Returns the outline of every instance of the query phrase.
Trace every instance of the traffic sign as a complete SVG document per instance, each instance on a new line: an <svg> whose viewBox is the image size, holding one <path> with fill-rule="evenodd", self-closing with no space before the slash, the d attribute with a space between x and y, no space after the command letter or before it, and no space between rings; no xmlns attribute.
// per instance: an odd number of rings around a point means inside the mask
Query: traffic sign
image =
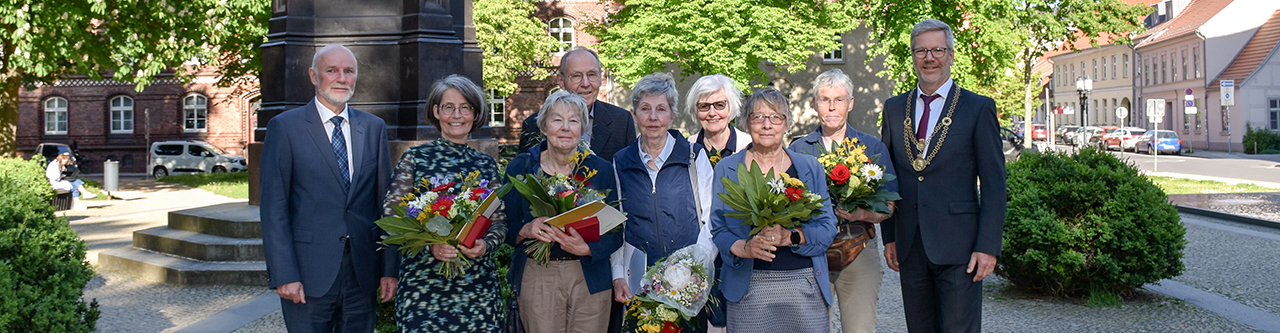
<svg viewBox="0 0 1280 333"><path fill-rule="evenodd" d="M1128 112L1127 108L1123 107L1118 107L1115 111L1117 118L1122 119L1123 119L1127 118L1128 114Z"/></svg>
<svg viewBox="0 0 1280 333"><path fill-rule="evenodd" d="M1220 80L1221 106L1234 106L1234 80Z"/></svg>
<svg viewBox="0 0 1280 333"><path fill-rule="evenodd" d="M1185 89L1186 95L1191 95L1193 94L1193 90L1190 88Z"/></svg>
<svg viewBox="0 0 1280 333"><path fill-rule="evenodd" d="M1197 113L1197 108L1195 103L1194 96L1189 94L1184 99L1184 114L1188 114L1188 115ZM1187 90L1190 92L1190 89Z"/></svg>
<svg viewBox="0 0 1280 333"><path fill-rule="evenodd" d="M1148 114L1152 115L1155 117L1163 118L1165 113L1165 99L1148 99Z"/></svg>

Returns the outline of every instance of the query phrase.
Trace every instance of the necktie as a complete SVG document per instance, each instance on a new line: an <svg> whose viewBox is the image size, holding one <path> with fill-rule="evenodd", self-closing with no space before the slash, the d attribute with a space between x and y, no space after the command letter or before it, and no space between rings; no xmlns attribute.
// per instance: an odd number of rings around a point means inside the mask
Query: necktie
<svg viewBox="0 0 1280 333"><path fill-rule="evenodd" d="M916 131L916 139L921 140L926 139L931 110L930 105L933 100L941 96L937 94L930 95L928 96L921 94L921 98L923 99L923 112Z"/></svg>
<svg viewBox="0 0 1280 333"><path fill-rule="evenodd" d="M349 189L350 183L350 178L347 153L347 148L341 125L344 119L340 116L334 116L329 120L336 126L332 134L331 141L336 158L341 177L344 190Z"/></svg>

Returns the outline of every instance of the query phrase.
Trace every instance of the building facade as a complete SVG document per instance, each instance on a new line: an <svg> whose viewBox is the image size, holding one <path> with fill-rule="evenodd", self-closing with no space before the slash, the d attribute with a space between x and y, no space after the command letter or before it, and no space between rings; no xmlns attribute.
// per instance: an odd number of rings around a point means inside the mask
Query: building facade
<svg viewBox="0 0 1280 333"><path fill-rule="evenodd" d="M1239 151L1246 148L1252 151L1254 147L1243 147L1242 140L1247 128L1280 131L1280 10L1276 10L1262 27L1255 33L1247 44L1220 75L1210 81L1207 90L1205 118L1218 118L1220 126L1209 127L1206 131L1214 140L1208 142L1210 149L1218 150ZM1234 85L1233 105L1224 107L1221 82L1229 79Z"/></svg>
<svg viewBox="0 0 1280 333"><path fill-rule="evenodd" d="M1111 40L1098 40L1099 46L1085 48L1079 52L1069 52L1060 54L1053 57L1054 70L1055 74L1052 79L1054 87L1054 105L1063 107L1064 113L1054 115L1054 125L1121 126L1133 126L1134 122L1131 114L1124 118L1118 117L1116 110L1121 107L1131 111L1134 94L1131 71L1133 62L1131 45L1113 44ZM1091 80L1092 90L1084 94L1085 99L1081 99L1081 93L1077 88L1077 80ZM1114 36L1106 36L1103 38L1114 38Z"/></svg>

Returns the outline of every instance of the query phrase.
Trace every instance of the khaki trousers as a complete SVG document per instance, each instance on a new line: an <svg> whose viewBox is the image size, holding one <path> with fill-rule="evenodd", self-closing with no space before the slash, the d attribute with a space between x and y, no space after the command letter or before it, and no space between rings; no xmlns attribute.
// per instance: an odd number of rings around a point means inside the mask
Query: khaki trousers
<svg viewBox="0 0 1280 333"><path fill-rule="evenodd" d="M560 333L564 332L595 333L607 331L612 293L609 289L595 294L589 293L580 262L576 260L566 261L550 261L547 266L539 265L530 260L525 267L521 283L521 290L518 300L520 307L520 318L527 333Z"/></svg>
<svg viewBox="0 0 1280 333"><path fill-rule="evenodd" d="M840 271L832 271L830 275L833 291L836 295L837 301L837 307L832 307L832 311L839 311L840 321L843 333L874 333L876 325L876 306L881 285L883 272L882 265L882 256L878 237L869 241L867 246L854 261Z"/></svg>

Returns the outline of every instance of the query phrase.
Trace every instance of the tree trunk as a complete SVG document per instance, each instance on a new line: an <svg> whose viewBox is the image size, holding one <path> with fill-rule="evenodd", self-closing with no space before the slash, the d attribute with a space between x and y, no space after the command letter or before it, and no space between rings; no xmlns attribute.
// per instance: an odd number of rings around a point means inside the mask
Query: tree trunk
<svg viewBox="0 0 1280 333"><path fill-rule="evenodd" d="M1031 100L1033 91L1032 86L1033 81L1038 88L1039 82L1038 77L1033 79L1034 73L1032 73L1035 60L1031 55L1031 52L1026 52L1023 58L1023 88L1024 119L1023 142L1024 148L1031 148L1032 144L1034 140L1032 123L1033 109Z"/></svg>
<svg viewBox="0 0 1280 333"><path fill-rule="evenodd" d="M16 144L16 127L18 120L18 97L22 76L9 60L13 53L13 47L7 43L0 43L0 157L19 157Z"/></svg>

